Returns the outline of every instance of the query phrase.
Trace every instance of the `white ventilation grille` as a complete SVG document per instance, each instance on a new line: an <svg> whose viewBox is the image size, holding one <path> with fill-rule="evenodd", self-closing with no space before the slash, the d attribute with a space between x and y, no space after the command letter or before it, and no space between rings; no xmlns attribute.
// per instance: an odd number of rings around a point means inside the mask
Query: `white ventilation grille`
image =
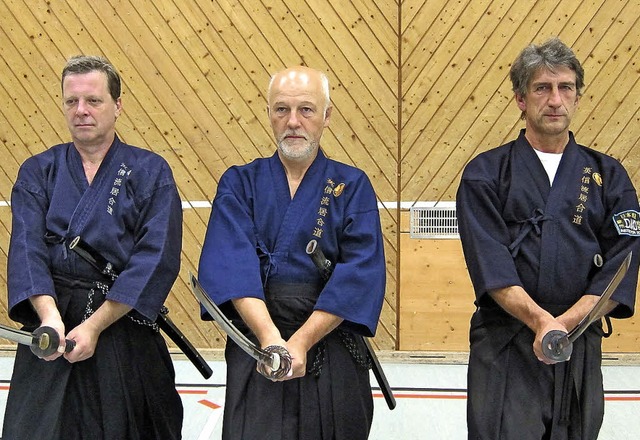
<svg viewBox="0 0 640 440"><path fill-rule="evenodd" d="M457 239L459 238L455 204L454 206L434 207L410 207L410 234L411 238L422 239Z"/></svg>

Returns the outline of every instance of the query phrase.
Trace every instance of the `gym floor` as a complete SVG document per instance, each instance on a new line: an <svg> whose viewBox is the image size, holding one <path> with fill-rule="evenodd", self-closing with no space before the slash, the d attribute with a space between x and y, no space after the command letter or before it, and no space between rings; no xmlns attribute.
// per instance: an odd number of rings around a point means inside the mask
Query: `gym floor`
<svg viewBox="0 0 640 440"><path fill-rule="evenodd" d="M375 410L370 440L407 439L433 439L466 440L466 359L464 354L410 353L379 354L381 362L398 404L394 410L389 409L372 374L372 380ZM182 398L185 409L183 436L184 440L217 440L221 438L222 413L224 407L225 365L219 352L207 357L213 370L213 376L205 380L182 355L174 355L177 387ZM600 436L601 440L628 440L640 438L640 355L615 355L606 354L603 363L605 398L605 417ZM13 362L12 349L0 351L0 410L3 415Z"/></svg>

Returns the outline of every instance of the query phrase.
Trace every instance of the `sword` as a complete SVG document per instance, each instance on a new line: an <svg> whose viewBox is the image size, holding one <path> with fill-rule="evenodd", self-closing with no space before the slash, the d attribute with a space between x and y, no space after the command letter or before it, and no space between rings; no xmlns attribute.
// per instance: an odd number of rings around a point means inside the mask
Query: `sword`
<svg viewBox="0 0 640 440"><path fill-rule="evenodd" d="M592 323L601 318L601 313L609 300L619 285L629 269L632 257L632 252L630 251L603 292L599 299L592 308L582 319L577 326L567 333L560 330L553 330L549 332L543 337L542 346L542 350L546 357L554 361L559 362L565 361L569 359L572 352L572 344Z"/></svg>
<svg viewBox="0 0 640 440"><path fill-rule="evenodd" d="M396 407L396 401L385 374L372 346L367 337L361 337L365 345L368 355L372 362L372 370L376 379L387 404L391 411ZM310 240L306 247L306 252L310 257L320 272L323 279L327 281L331 275L333 269L331 261L327 259L321 249L320 249L316 240Z"/></svg>
<svg viewBox="0 0 640 440"><path fill-rule="evenodd" d="M20 344L29 346L32 352L40 358L44 358L56 353L60 344L60 339L57 331L51 327L46 326L42 326L33 331L32 333L20 330L0 324L0 337L7 339ZM75 347L75 340L66 339L65 352L68 353Z"/></svg>
<svg viewBox="0 0 640 440"><path fill-rule="evenodd" d="M211 378L213 372L211 368L189 341L168 316L169 311L167 307L163 305L158 315L157 324L188 358L205 379ZM119 275L112 263L105 258L96 250L78 236L69 243L69 248L75 252L101 273L115 280Z"/></svg>
<svg viewBox="0 0 640 440"><path fill-rule="evenodd" d="M269 379L279 379L285 376L289 373L291 366L291 357L287 350L283 347L274 345L261 349L251 341L239 330L233 324L222 312L219 308L210 298L204 290L195 276L190 272L190 282L192 291L198 300L229 337L244 351L248 354L260 364L267 367L272 371L268 372L263 369L258 370Z"/></svg>

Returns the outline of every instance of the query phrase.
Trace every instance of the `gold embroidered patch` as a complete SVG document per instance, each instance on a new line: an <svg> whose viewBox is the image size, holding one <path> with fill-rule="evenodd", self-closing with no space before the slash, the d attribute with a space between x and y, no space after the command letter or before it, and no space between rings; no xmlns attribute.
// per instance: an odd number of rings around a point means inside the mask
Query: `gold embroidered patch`
<svg viewBox="0 0 640 440"><path fill-rule="evenodd" d="M603 181L601 175L598 173L593 173L592 175L593 179L596 183L598 186L602 186Z"/></svg>
<svg viewBox="0 0 640 440"><path fill-rule="evenodd" d="M339 197L342 193L344 191L345 185L344 183L339 183L333 190L333 194L335 197Z"/></svg>

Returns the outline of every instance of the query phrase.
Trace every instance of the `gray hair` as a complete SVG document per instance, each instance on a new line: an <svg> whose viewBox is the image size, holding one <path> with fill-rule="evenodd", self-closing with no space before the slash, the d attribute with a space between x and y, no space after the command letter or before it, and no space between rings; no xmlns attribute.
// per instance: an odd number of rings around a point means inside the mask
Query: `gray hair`
<svg viewBox="0 0 640 440"><path fill-rule="evenodd" d="M107 77L107 86L110 94L115 102L120 97L121 91L121 81L120 76L115 68L106 58L98 56L76 55L69 59L62 72L61 84L63 84L66 76L74 74L85 74L94 71L99 71L105 73Z"/></svg>
<svg viewBox="0 0 640 440"><path fill-rule="evenodd" d="M584 70L573 51L558 38L554 37L538 46L532 44L523 49L513 63L510 70L510 77L514 93L518 96L525 96L530 82L535 73L541 68L545 68L553 72L555 68L560 66L567 67L576 73L576 86L577 96L581 96L581 90L584 86Z"/></svg>

